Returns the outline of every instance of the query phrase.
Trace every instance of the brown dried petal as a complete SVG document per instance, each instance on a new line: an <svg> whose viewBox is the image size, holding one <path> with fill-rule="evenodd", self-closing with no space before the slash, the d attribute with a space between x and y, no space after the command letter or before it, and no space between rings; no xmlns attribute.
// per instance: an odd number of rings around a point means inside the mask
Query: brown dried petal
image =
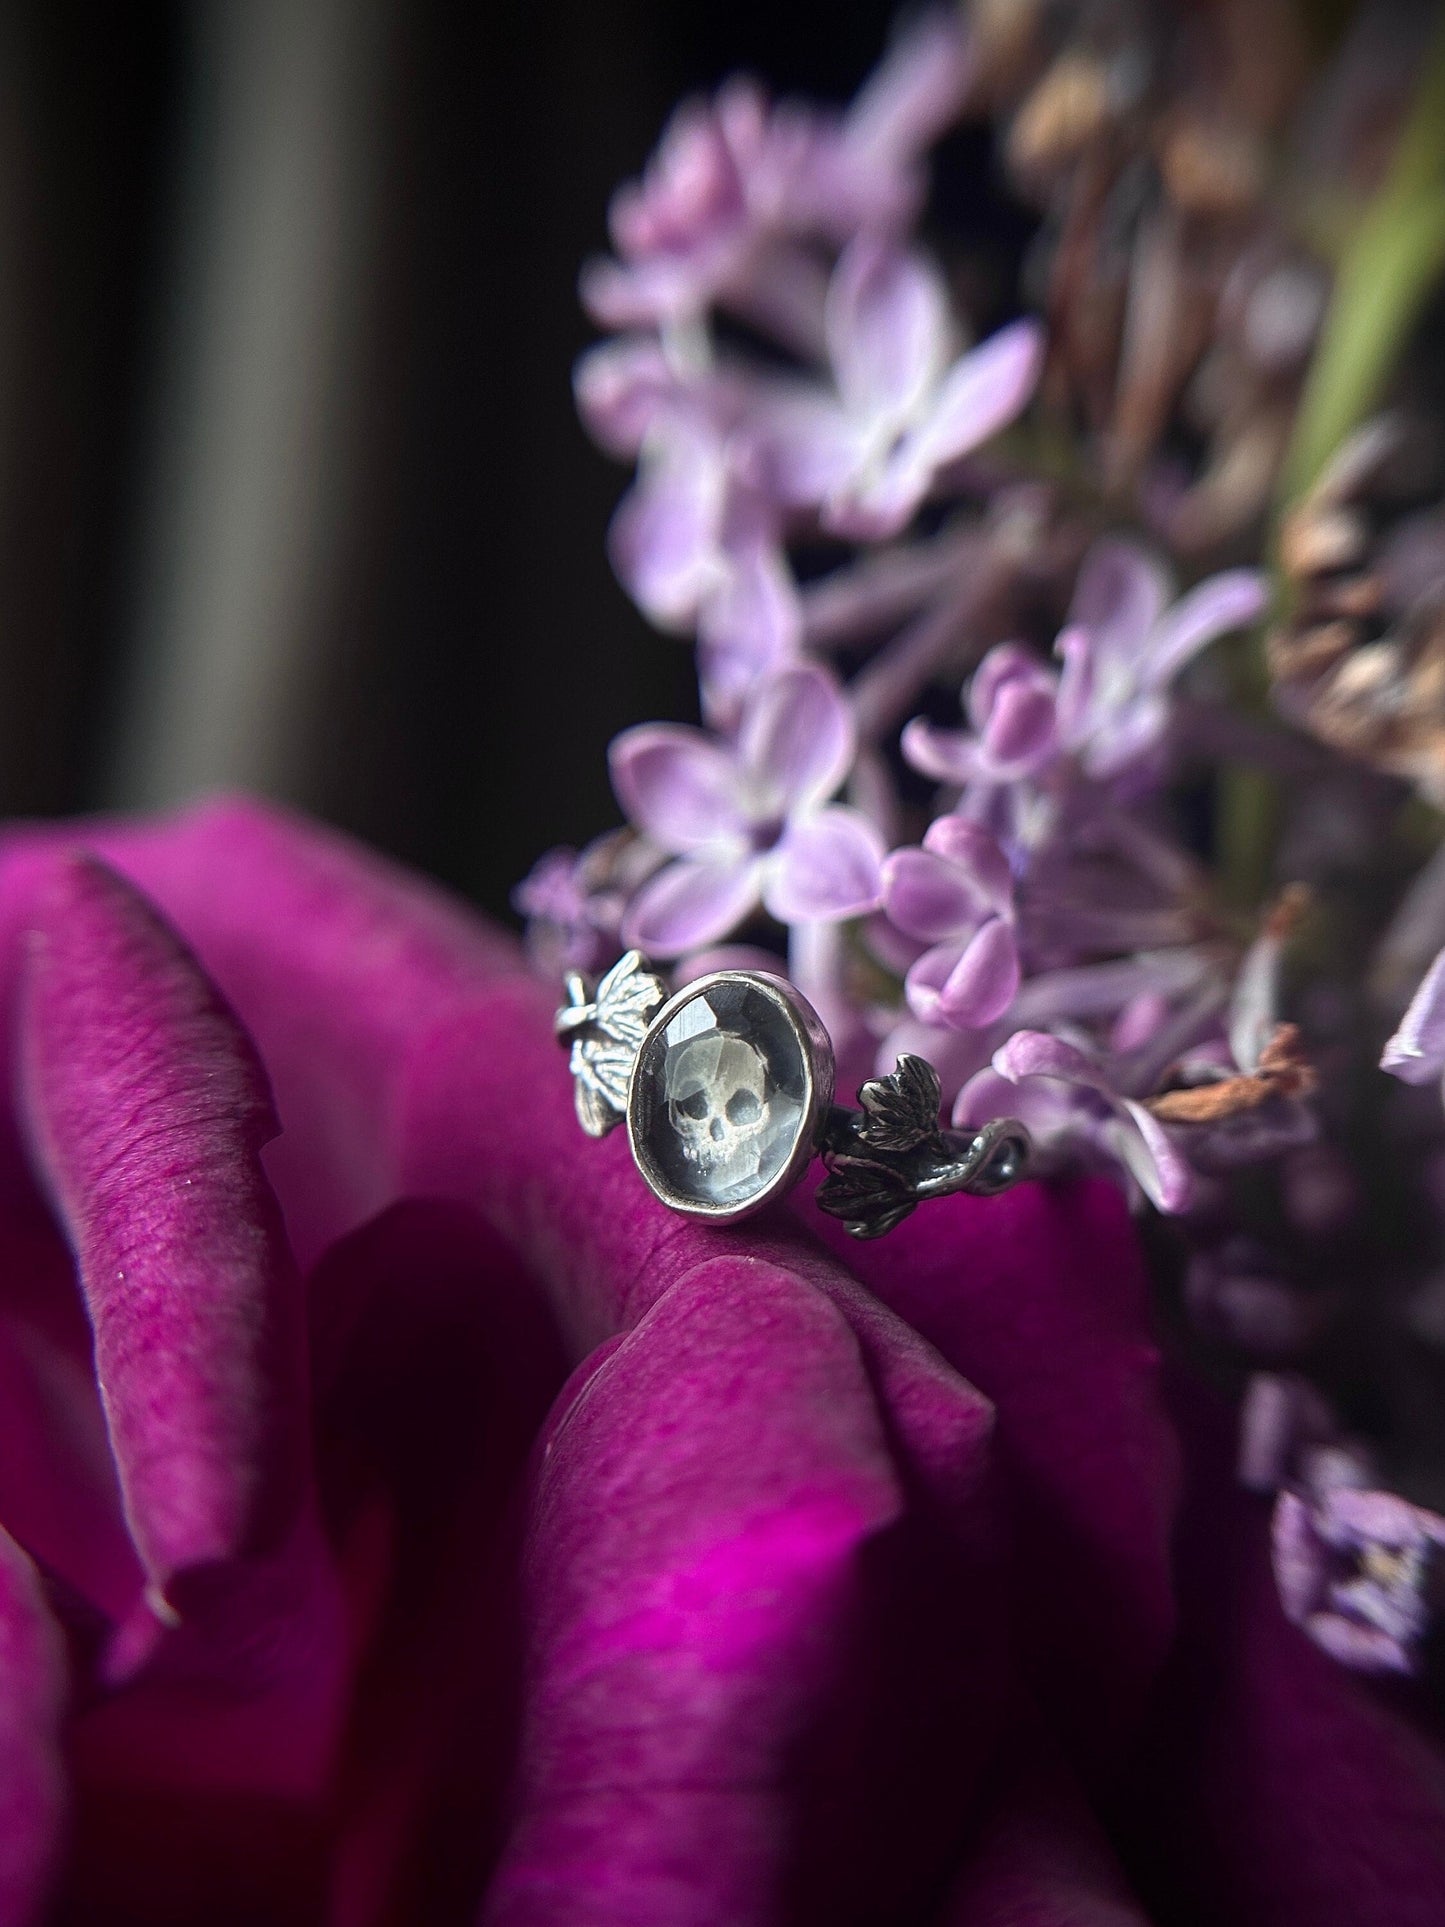
<svg viewBox="0 0 1445 1927"><path fill-rule="evenodd" d="M1257 1072L1232 1076L1209 1084L1162 1093L1145 1100L1145 1107L1161 1122L1179 1124L1214 1123L1254 1109L1276 1097L1304 1097L1315 1089L1318 1076L1304 1053L1297 1025L1279 1024L1261 1054Z"/></svg>

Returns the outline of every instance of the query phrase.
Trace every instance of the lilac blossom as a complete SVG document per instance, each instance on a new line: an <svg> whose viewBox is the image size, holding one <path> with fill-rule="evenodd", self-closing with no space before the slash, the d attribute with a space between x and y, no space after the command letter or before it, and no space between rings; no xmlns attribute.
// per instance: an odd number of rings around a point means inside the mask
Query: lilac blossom
<svg viewBox="0 0 1445 1927"><path fill-rule="evenodd" d="M1440 1595L1445 1519L1388 1492L1338 1484L1312 1499L1287 1489L1279 1494L1274 1518L1273 1547L1275 1574L1284 1611L1322 1649L1355 1670L1369 1673L1414 1674L1422 1664L1422 1643L1431 1628Z"/></svg>
<svg viewBox="0 0 1445 1927"><path fill-rule="evenodd" d="M1059 691L1060 735L1092 777L1109 778L1152 754L1161 744L1169 723L1168 692L1175 678L1202 649L1222 635L1256 621L1267 604L1267 586L1258 570L1230 570L1209 578L1174 602L1166 573L1148 553L1133 543L1112 539L1096 545L1081 570L1068 624L1055 647L1063 662Z"/></svg>
<svg viewBox="0 0 1445 1927"><path fill-rule="evenodd" d="M903 732L904 755L920 772L951 783L1003 783L1043 775L1059 756L1071 755L1090 778L1108 780L1149 765L1162 748L1171 720L1169 691L1176 677L1205 645L1259 617L1267 601L1264 579L1256 570L1230 570L1209 578L1172 604L1167 574L1149 553L1132 542L1112 538L1094 545L1082 567L1069 618L1054 647L1063 671L1053 673L1019 645L1000 645L987 656L963 695L971 730L951 733L918 718Z"/></svg>
<svg viewBox="0 0 1445 1927"><path fill-rule="evenodd" d="M977 1030L997 1020L1011 1004L1019 986L1021 970L1014 924L1013 882L1005 854L987 830L958 816L941 816L929 827L921 847L895 850L883 867L883 898L889 919L904 933L929 946L907 971L905 990L910 1009L922 1023Z"/></svg>
<svg viewBox="0 0 1445 1927"><path fill-rule="evenodd" d="M1021 644L998 644L982 660L964 690L962 699L971 729L965 732L942 730L924 718L916 718L905 727L901 741L904 758L921 773L952 784L1004 784L1040 775L1058 755L1058 676Z"/></svg>
<svg viewBox="0 0 1445 1927"><path fill-rule="evenodd" d="M978 1125L991 1116L1012 1112L1028 1125L1045 1162L1074 1159L1113 1170L1163 1212L1178 1212L1188 1204L1193 1187L1188 1163L1168 1132L1142 1103L1119 1088L1117 1074L1108 1062L1082 1047L1045 1032L1019 1031L995 1052L991 1066L968 1081L954 1105L953 1120L958 1129Z"/></svg>
<svg viewBox="0 0 1445 1927"><path fill-rule="evenodd" d="M675 112L641 180L626 184L614 197L608 216L617 259L591 262L583 273L582 297L596 320L606 327L685 326L718 302L770 321L792 337L806 330L811 260L797 244L816 237L841 245L856 233L895 231L912 220L927 188L923 153L959 114L971 73L966 41L956 16L940 11L922 17L897 43L848 111L833 115L796 100L773 104L756 81L735 76L710 100L689 100Z"/></svg>
<svg viewBox="0 0 1445 1927"><path fill-rule="evenodd" d="M778 508L741 473L736 456L736 429L746 410L749 387L733 370L677 371L657 341L627 338L601 345L583 357L573 376L579 407L596 440L616 454L640 457L639 477L614 515L608 543L616 574L645 614L659 629L697 633L704 710L710 722L730 726L748 689L799 655L802 627L801 602L781 540Z"/></svg>
<svg viewBox="0 0 1445 1927"><path fill-rule="evenodd" d="M957 327L942 276L927 257L865 234L850 244L840 259L828 289L824 325L832 385L782 388L759 417L759 455L774 489L790 504L817 510L825 530L855 539L880 540L900 532L929 494L940 473L1013 421L1033 394L1042 363L1043 331L1032 319L1011 323L974 349L961 353Z"/></svg>
<svg viewBox="0 0 1445 1927"><path fill-rule="evenodd" d="M783 923L829 922L866 913L879 902L883 842L873 824L855 808L829 802L845 778L855 755L854 730L846 699L829 674L814 665L787 669L752 693L743 706L735 739L723 739L692 728L657 723L625 731L612 745L613 787L633 823L674 859L644 886L629 906L621 928L623 940L664 959L722 940L762 905Z"/></svg>

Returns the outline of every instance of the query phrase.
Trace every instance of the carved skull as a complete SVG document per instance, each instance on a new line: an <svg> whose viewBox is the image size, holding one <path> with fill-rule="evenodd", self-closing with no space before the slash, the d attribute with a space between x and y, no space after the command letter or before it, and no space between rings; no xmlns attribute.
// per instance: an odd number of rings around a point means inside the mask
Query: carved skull
<svg viewBox="0 0 1445 1927"><path fill-rule="evenodd" d="M743 1038L716 1031L689 1039L669 1058L664 1085L669 1117L687 1159L696 1165L720 1194L757 1178L771 1121L767 1066L757 1050Z"/></svg>

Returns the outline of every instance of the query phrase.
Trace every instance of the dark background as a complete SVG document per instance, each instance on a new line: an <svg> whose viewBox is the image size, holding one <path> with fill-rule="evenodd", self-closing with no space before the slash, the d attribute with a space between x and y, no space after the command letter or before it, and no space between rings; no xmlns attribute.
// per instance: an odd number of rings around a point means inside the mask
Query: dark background
<svg viewBox="0 0 1445 1927"><path fill-rule="evenodd" d="M627 722L694 712L688 649L650 632L611 578L602 539L625 473L590 448L572 413L569 368L593 332L575 301L578 263L604 244L607 197L644 160L676 98L741 66L821 98L846 99L883 47L892 6L788 0L746 5L629 0L462 6L419 0L218 0L207 6L87 7L40 0L0 7L0 805L7 814L164 804L221 784L255 787L313 810L444 878L496 913L538 852L614 822L604 746Z"/></svg>

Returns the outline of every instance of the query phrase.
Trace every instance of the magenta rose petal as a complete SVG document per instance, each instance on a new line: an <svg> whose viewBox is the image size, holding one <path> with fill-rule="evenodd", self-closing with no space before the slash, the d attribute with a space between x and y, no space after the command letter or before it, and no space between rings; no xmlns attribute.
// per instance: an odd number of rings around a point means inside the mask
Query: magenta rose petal
<svg viewBox="0 0 1445 1927"><path fill-rule="evenodd" d="M751 1286L790 1309L778 1332L780 1373L798 1370L787 1331L813 1332L830 1376L856 1345L870 1393L840 1390L838 1415L818 1412L806 1373L775 1423L820 1459L818 1482L837 1482L882 1424L895 1477L904 1479L911 1499L899 1523L868 1538L871 1610L882 1616L845 1684L817 1688L808 1717L834 1733L861 1719L872 1738L838 1795L862 1808L828 1833L821 1814L780 1778L770 1794L777 1827L801 1825L811 1811L828 1843L809 1880L827 1885L868 1864L884 1894L897 1886L882 1841L906 1838L920 1880L936 1872L995 1738L1010 1677L989 1478L991 1418L986 1400L845 1272L772 1222L721 1234L668 1213L643 1187L620 1134L581 1149L549 1027L546 992L519 980L442 1022L415 1054L404 1120L402 1182L410 1193L452 1197L473 1206L514 1245L544 1284L573 1358L606 1344L640 1375L654 1346L666 1356L633 1395L616 1384L577 1393L603 1427L616 1398L631 1415L620 1451L639 1451L661 1425L678 1456L693 1464L696 1438L714 1442L719 1493L765 1475L749 1439L775 1421L754 1413L752 1383L775 1384L744 1343L733 1300L752 1304ZM630 1534L647 1535L653 1502L647 1478L666 1480L666 1453L634 1471L635 1519L594 1493L576 1502L578 1556L603 1520L620 1565ZM648 1322L663 1303L698 1322L697 1343L719 1346L716 1373L672 1356L674 1315ZM551 1534L554 1509L533 1510L534 1530ZM842 1340L823 1300L840 1312L853 1338ZM852 1443L835 1466L835 1423ZM819 1639L832 1643L824 1597ZM704 1505L697 1525L705 1540L713 1530Z"/></svg>
<svg viewBox="0 0 1445 1927"><path fill-rule="evenodd" d="M1363 1682L1320 1651L1286 1617L1271 1570L1268 1505L1238 1490L1233 1477L1233 1429L1205 1393L1181 1384L1175 1387L1189 1478L1179 1537L1180 1635L1146 1745L1128 1785L1135 1858L1164 1892L1186 1892L1196 1917L1260 1927L1437 1927L1445 1888L1445 1764L1424 1720L1372 1682Z"/></svg>
<svg viewBox="0 0 1445 1927"><path fill-rule="evenodd" d="M938 1927L1147 1927L1150 1921L1133 1896L1110 1843L1072 1774L1058 1755L1057 1742L1042 1721L1021 1720L1010 1737L994 1793L971 1834L966 1863L936 1921Z"/></svg>
<svg viewBox="0 0 1445 1927"><path fill-rule="evenodd" d="M95 1334L96 1364L129 1522L160 1618L174 1615L172 1592L183 1575L280 1545L298 1516L308 1476L299 1291L278 1207L260 1164L259 1150L277 1129L265 1075L244 1033L179 940L131 888L92 860L62 864L38 914L26 994L26 1107L46 1181L72 1239Z"/></svg>
<svg viewBox="0 0 1445 1927"><path fill-rule="evenodd" d="M391 1142L394 1089L409 1038L499 974L519 968L516 942L477 919L436 887L406 873L334 831L253 799L222 798L175 816L65 824L10 831L0 845L0 1004L13 1011L23 933L56 867L80 846L94 851L144 893L180 931L257 1043L287 1129L265 1151L265 1166L284 1207L293 1250L304 1269L331 1243L394 1201ZM32 1180L0 1114L0 1200L17 1193L26 1211L35 1211ZM9 1080L12 1025L0 1026L0 1069Z"/></svg>
<svg viewBox="0 0 1445 1927"><path fill-rule="evenodd" d="M59 1731L67 1693L64 1643L47 1607L33 1566L9 1536L0 1530L0 1927L28 1927L38 1919L58 1854L65 1795Z"/></svg>
<svg viewBox="0 0 1445 1927"><path fill-rule="evenodd" d="M827 1724L831 1702L863 1699L876 1658L869 1653L869 1569L900 1529L905 1502L855 1337L827 1297L783 1267L742 1255L717 1258L682 1276L590 1374L547 1440L534 1500L526 1580L531 1607L531 1682L515 1826L484 1917L492 1923L592 1920L641 1927L690 1919L745 1922L837 1918L805 1876L834 1889L857 1837L829 1830L815 1808L846 1814L865 1735ZM798 1867L800 1840L816 1825L819 1865ZM895 1868L893 1891L912 1883Z"/></svg>
<svg viewBox="0 0 1445 1927"><path fill-rule="evenodd" d="M991 1201L959 1196L931 1203L875 1244L853 1244L835 1222L803 1203L798 1207L830 1248L846 1252L852 1270L992 1401L997 1408L998 1448L1014 1490L1020 1627L1038 1698L1048 1709L1086 1786L1116 1766L1139 1727L1174 1633L1175 1607L1170 1552L1178 1489L1178 1448L1162 1395L1142 1254L1120 1193L1105 1180L1060 1187L1029 1184Z"/></svg>

